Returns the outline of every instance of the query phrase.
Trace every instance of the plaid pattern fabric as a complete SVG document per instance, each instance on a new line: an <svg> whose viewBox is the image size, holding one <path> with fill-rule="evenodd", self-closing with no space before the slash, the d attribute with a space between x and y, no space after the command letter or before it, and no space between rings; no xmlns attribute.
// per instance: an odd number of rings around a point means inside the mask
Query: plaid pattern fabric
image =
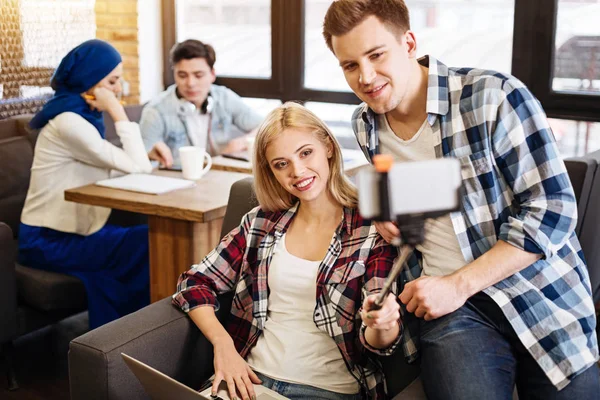
<svg viewBox="0 0 600 400"><path fill-rule="evenodd" d="M538 101L522 83L513 77L495 72L466 68L449 68L432 57L426 56L418 61L429 68L427 108L427 121L433 128L436 157L455 157L461 161L464 191L461 202L461 211L450 215L466 263L471 262L487 251L500 239L518 248L543 255L542 259L521 271L484 290L498 304L523 343L556 387L561 389L598 359L598 346L595 331L596 323L588 273L578 239L574 232L577 219L576 199L567 173L545 115ZM354 112L352 124L361 148L369 160L379 152L377 117L364 103ZM414 359L418 346L418 335L404 320L405 339L412 337L412 350L406 354ZM418 253L410 261L410 274L414 277L421 275Z"/></svg>
<svg viewBox="0 0 600 400"><path fill-rule="evenodd" d="M397 347L401 336L388 348L380 350L371 348L364 339L365 326L361 323L358 312L363 300L363 292L374 293L380 291L397 255L396 249L386 244L370 223L362 219L355 209L344 209L344 217L333 238L318 271L315 309L313 317L316 326L334 339L349 370L370 398L382 399L387 397L385 382L380 363L372 354L391 355ZM226 326L240 355L245 358L260 336L267 318L269 289L267 282L268 269L277 244L287 230L297 210L297 205L285 212L264 212L258 207L245 215L240 226L228 234L217 247L199 263L181 275L178 284L178 291L173 297L173 303L186 312L203 305L219 307L216 295L230 291L235 291L232 307ZM397 294L397 286L392 289Z"/></svg>

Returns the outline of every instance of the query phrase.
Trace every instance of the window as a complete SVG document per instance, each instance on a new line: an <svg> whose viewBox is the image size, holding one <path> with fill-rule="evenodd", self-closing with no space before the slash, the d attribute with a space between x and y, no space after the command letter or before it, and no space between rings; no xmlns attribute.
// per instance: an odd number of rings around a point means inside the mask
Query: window
<svg viewBox="0 0 600 400"><path fill-rule="evenodd" d="M305 15L304 22L305 26L304 43L305 50L304 61L304 87L311 89L318 89L340 91L350 91L338 62L338 61L328 48L322 36L323 22L325 14L332 0L306 0L305 5Z"/></svg>
<svg viewBox="0 0 600 400"><path fill-rule="evenodd" d="M220 76L262 78L271 78L271 27L270 23L271 7L271 0L181 0L176 2L177 7L176 11L177 37L178 42L188 39L197 39L213 46L217 55L215 69Z"/></svg>
<svg viewBox="0 0 600 400"><path fill-rule="evenodd" d="M245 97L247 98L243 98L244 103L250 107L254 110L260 115L264 117L271 111L282 104L281 100L258 98L249 98Z"/></svg>
<svg viewBox="0 0 600 400"><path fill-rule="evenodd" d="M546 112L550 117L566 119L600 121L600 108L597 64L600 59L596 50L600 33L596 17L600 11L600 0L515 0L515 39L513 43L513 73L527 85L541 102Z"/></svg>
<svg viewBox="0 0 600 400"><path fill-rule="evenodd" d="M552 87L553 91L586 93L593 94L600 94L600 28L598 28L598 19L600 15L600 3L590 4L590 2L559 0L558 7L555 41L554 64Z"/></svg>
<svg viewBox="0 0 600 400"><path fill-rule="evenodd" d="M20 22L22 34L22 42L24 55L23 66L31 67L55 68L70 50L84 41L95 37L96 30L94 8L95 0L58 0L54 1L26 0L20 0Z"/></svg>
<svg viewBox="0 0 600 400"><path fill-rule="evenodd" d="M430 54L450 66L476 67L510 73L523 81L540 101L549 117L581 121L600 121L600 49L595 51L600 35L596 16L600 14L600 0L406 0L410 8L412 28L417 36L418 55ZM167 50L180 38L195 29L196 34L209 36L217 49L217 82L229 87L244 97L280 99L317 103L358 104L359 100L349 89L336 59L327 48L322 37L323 16L333 0L163 0L166 27L165 46ZM196 11L183 11L185 18L176 20L173 14L187 4L196 6ZM227 28L236 39L231 43L219 35L211 33L210 28L217 32ZM237 31L246 32L249 23L256 32L245 37ZM250 56L239 56L245 47L249 49ZM223 55L241 47L233 56Z"/></svg>
<svg viewBox="0 0 600 400"><path fill-rule="evenodd" d="M0 3L0 38L0 110L0 118L36 111L42 106L48 94L53 93L49 86L50 77L64 55L79 43L94 37L96 30L94 8L95 0L21 0Z"/></svg>
<svg viewBox="0 0 600 400"><path fill-rule="evenodd" d="M514 0L492 0L476 2L469 0L439 0L437 1L409 1L411 24L411 29L415 32L418 46L418 56L430 54L450 66L486 68L511 73L514 10ZM304 37L305 49L304 84L306 88L340 91L350 91L336 59L326 45L322 36L322 27L324 16L332 0L305 0L305 33Z"/></svg>
<svg viewBox="0 0 600 400"><path fill-rule="evenodd" d="M352 131L351 124L351 117L357 105L338 104L318 102L306 102L305 106L323 120L331 130L336 137L343 148L352 148L359 149L356 139Z"/></svg>
<svg viewBox="0 0 600 400"><path fill-rule="evenodd" d="M439 0L437 1L422 1L408 2L411 14L411 29L416 32L418 56L430 54L449 66L460 67L472 67L495 70L507 73L511 73L513 31L515 0L491 0L483 1L461 0Z"/></svg>
<svg viewBox="0 0 600 400"><path fill-rule="evenodd" d="M577 121L554 119L549 119L550 124L559 148L561 157L565 158L569 157L582 156L590 152L600 149L600 123L595 123L583 121Z"/></svg>

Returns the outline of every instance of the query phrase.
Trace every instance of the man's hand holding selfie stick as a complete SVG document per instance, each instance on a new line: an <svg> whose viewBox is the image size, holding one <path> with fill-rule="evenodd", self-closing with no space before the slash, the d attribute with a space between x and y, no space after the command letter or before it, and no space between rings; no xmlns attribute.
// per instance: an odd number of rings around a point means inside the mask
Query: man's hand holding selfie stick
<svg viewBox="0 0 600 400"><path fill-rule="evenodd" d="M435 218L458 209L461 183L460 165L457 159L446 158L423 162L395 163L390 155L377 155L373 157L374 168L366 168L359 172L358 179L360 213L363 217L379 221L395 221L398 235L394 237L382 235L387 241L399 247L399 255L379 294L368 306L369 311L380 309L388 297L392 287L406 266L406 261L416 245L423 243L425 232L424 226L426 218ZM450 277L424 277L405 283L400 299L405 304L408 312L414 312L417 317L432 319L453 311L454 303L464 303L460 296L453 296L455 289ZM433 289L436 296L429 296Z"/></svg>

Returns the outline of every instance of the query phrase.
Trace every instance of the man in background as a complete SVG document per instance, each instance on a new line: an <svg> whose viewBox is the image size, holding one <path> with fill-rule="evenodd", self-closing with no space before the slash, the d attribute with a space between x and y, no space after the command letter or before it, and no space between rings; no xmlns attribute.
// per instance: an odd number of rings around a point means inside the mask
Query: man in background
<svg viewBox="0 0 600 400"><path fill-rule="evenodd" d="M175 45L171 51L171 63L173 70L175 83L148 103L143 110L140 122L140 127L145 145L149 153L150 159L159 161L163 165L168 167L179 164L179 147L192 145L205 148L212 155L244 151L247 147L246 135L254 132L262 120L261 116L244 103L241 97L228 88L214 84L216 77L214 67L216 56L213 46L191 39Z"/></svg>

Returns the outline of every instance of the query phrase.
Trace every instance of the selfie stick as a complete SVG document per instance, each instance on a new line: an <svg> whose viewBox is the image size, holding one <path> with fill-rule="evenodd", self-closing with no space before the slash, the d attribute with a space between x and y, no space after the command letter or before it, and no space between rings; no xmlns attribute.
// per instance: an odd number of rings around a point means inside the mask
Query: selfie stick
<svg viewBox="0 0 600 400"><path fill-rule="evenodd" d="M382 289L375 300L371 308L374 310L378 310L382 307L384 302L391 290L393 283L396 281L404 266L409 254L413 251L413 246L408 244L404 244L399 247L399 255L396 260L391 271L385 281Z"/></svg>
<svg viewBox="0 0 600 400"><path fill-rule="evenodd" d="M406 265L406 261L413 250L415 245L423 242L424 238L424 217L418 216L406 216L397 218L398 226L402 228L400 232L400 237L393 240L392 243L398 247L399 254L382 288L372 306L373 311L380 309L391 290L393 284ZM388 155L377 155L372 158L376 171L380 174L379 185L379 198L381 210L381 216L390 217L388 220L392 220L389 201L389 186L388 173L393 165L394 159Z"/></svg>
<svg viewBox="0 0 600 400"><path fill-rule="evenodd" d="M378 221L396 221L400 233L390 243L398 247L399 254L381 289L372 305L372 309L380 309L402 271L410 272L405 263L416 246L424 242L425 232L425 219L435 218L460 210L460 199L463 194L462 187L462 178L460 162L453 158L447 158L418 162L395 163L391 155L373 155L373 168L366 168L360 171L358 176L359 198L359 207L366 218ZM408 280L413 276L406 276Z"/></svg>

